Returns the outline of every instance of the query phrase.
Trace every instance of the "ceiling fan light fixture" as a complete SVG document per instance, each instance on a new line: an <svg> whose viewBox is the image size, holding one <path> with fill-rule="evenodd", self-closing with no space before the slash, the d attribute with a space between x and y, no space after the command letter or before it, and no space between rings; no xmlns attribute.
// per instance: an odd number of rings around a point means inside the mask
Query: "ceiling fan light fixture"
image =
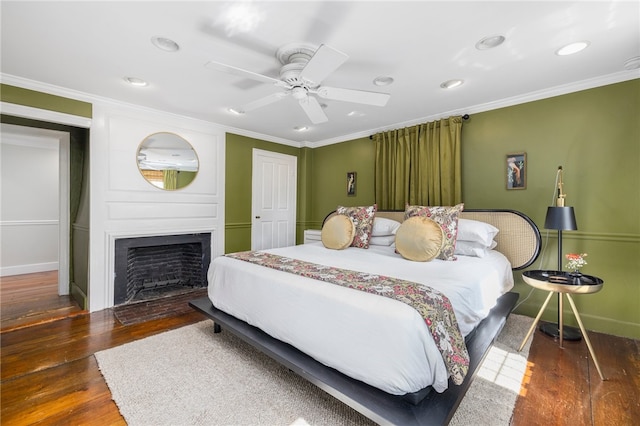
<svg viewBox="0 0 640 426"><path fill-rule="evenodd" d="M502 44L506 40L504 36L500 35L495 35L489 36L483 38L476 43L475 47L479 50L486 50L494 48Z"/></svg>
<svg viewBox="0 0 640 426"><path fill-rule="evenodd" d="M144 80L139 78L133 77L124 77L124 80L129 84L136 87L144 87L148 85L148 83Z"/></svg>
<svg viewBox="0 0 640 426"><path fill-rule="evenodd" d="M386 86L391 85L394 81L393 77L387 76L377 76L373 81L374 85L379 86Z"/></svg>
<svg viewBox="0 0 640 426"><path fill-rule="evenodd" d="M572 43L571 43L560 48L554 53L559 56L565 56L574 54L579 52L587 48L590 43L586 41L581 41Z"/></svg>
<svg viewBox="0 0 640 426"><path fill-rule="evenodd" d="M444 82L440 84L440 87L444 89L452 89L461 86L464 82L464 80L460 79L452 79Z"/></svg>

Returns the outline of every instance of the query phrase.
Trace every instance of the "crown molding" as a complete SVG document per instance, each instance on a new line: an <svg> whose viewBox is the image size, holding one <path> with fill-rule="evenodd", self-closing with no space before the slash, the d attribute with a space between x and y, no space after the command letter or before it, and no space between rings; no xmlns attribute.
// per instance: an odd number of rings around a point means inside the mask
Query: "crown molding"
<svg viewBox="0 0 640 426"><path fill-rule="evenodd" d="M253 138L298 148L304 146L298 142L215 123L154 109L94 95L40 82L6 74L0 74L0 81L5 84L90 103L124 107L155 113L166 114L178 118L197 121L210 126L212 125L224 132L232 133ZM41 109L2 102L2 113L81 127L89 128L91 124L91 119Z"/></svg>
<svg viewBox="0 0 640 426"><path fill-rule="evenodd" d="M640 70L630 70L570 83L536 91L526 94L498 100L464 108L441 113L391 125L367 130L321 141L313 142L307 141L299 142L263 134L206 121L204 123L218 127L222 131L289 146L300 148L304 147L316 148L370 136L376 133L415 125L455 115L479 113L549 98L640 78ZM0 79L2 83L92 103L105 103L170 115L191 120L202 121L197 119L126 103L44 83L6 74L0 74ZM77 116L61 117L69 115L49 111L54 117L45 116L41 118L30 115L29 118L36 118L48 121L61 122L54 119L68 119ZM82 118L83 122L79 124L71 124L82 127L90 127L91 120ZM12 107L2 102L2 112L9 114ZM32 107L30 113L42 111Z"/></svg>
<svg viewBox="0 0 640 426"><path fill-rule="evenodd" d="M498 100L461 109L453 110L404 122L396 123L392 125L372 129L365 131L317 142L307 142L304 146L315 148L365 137L367 137L380 132L412 126L456 115L470 114L479 113L540 100L613 84L640 78L640 70L629 70L590 79L583 80L553 87L533 92L526 94Z"/></svg>

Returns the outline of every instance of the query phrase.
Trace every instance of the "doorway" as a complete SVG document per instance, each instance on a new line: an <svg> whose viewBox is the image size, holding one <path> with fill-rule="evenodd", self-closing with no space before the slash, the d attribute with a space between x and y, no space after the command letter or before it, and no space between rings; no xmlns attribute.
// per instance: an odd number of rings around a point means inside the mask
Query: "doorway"
<svg viewBox="0 0 640 426"><path fill-rule="evenodd" d="M297 157L253 148L252 177L252 211L251 234L251 250L259 250L289 246L295 245L296 233Z"/></svg>
<svg viewBox="0 0 640 426"><path fill-rule="evenodd" d="M67 171L58 188L59 200L50 203L58 205L61 213L56 221L56 227L59 221L59 232L48 238L47 243L54 246L53 262L57 263L57 267L40 269L50 271L29 273L29 270L8 271L24 275L7 275L2 279L3 283L19 278L32 283L27 285L33 300L33 306L12 306L18 311L27 309L32 320L37 316L39 321L57 319L65 316L66 310L59 308L67 302L71 310L78 309L84 312L88 305L88 269L89 247L88 241L89 225L88 207L89 199L88 179L89 175L89 130L90 120L76 119L43 110L24 108L10 104L3 104L8 111L13 111L16 115L0 115L3 128L2 135L4 139L6 126L12 126L24 134L47 135L55 139L62 149L59 169ZM44 244L42 237L32 248ZM55 287L51 288L51 277L55 277ZM41 294L34 290L30 287L41 288ZM43 303L38 302L38 293L42 296ZM19 184L13 187L21 192ZM57 182L56 176L50 178ZM2 235L4 244L6 235Z"/></svg>
<svg viewBox="0 0 640 426"><path fill-rule="evenodd" d="M0 271L2 276L16 275L56 270L58 275L58 295L69 295L69 179L70 135L65 132L1 123L2 163L2 193L1 198L2 212L2 267Z"/></svg>

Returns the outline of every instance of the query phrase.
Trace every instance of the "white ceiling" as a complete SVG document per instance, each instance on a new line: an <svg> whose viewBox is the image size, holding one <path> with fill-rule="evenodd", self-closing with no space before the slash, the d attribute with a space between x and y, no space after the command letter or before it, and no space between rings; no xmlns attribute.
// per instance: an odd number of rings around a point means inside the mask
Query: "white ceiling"
<svg viewBox="0 0 640 426"><path fill-rule="evenodd" d="M363 136L385 129L401 127L444 116L476 112L556 94L640 77L640 70L624 70L625 61L640 56L640 1L576 2L538 1L485 2L433 1L333 1L243 2L257 14L254 29L234 28L225 17L237 2L205 1L188 2L144 1L113 2L1 1L1 70L4 83L28 85L37 82L94 97L111 99L217 123L233 131L291 144L324 144ZM278 47L295 42L330 46L349 55L349 59L322 82L329 86L390 93L388 105L379 107L323 99L328 122L313 126L292 97L238 116L227 111L283 89L204 66L211 60L277 78L280 65L275 54ZM554 52L567 43L588 40L589 48L572 56L557 56ZM168 54L150 43L153 36L167 37L179 43L180 51ZM474 47L481 38L501 34L507 40L497 48L481 51ZM148 87L136 88L124 82L126 75L147 80ZM463 86L443 91L439 84L450 79L464 79ZM392 76L395 81L391 86L377 87L372 82L377 76ZM296 126L310 126L307 132L294 131Z"/></svg>

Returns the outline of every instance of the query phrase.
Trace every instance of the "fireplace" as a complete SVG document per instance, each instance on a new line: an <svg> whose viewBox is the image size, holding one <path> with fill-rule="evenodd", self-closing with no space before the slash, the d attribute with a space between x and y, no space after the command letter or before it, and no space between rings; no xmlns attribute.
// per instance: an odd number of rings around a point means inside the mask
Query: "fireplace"
<svg viewBox="0 0 640 426"><path fill-rule="evenodd" d="M194 289L206 287L207 283L207 273L211 256L211 233L201 233L197 234L186 234L115 239L115 255L114 306L184 293Z"/></svg>

